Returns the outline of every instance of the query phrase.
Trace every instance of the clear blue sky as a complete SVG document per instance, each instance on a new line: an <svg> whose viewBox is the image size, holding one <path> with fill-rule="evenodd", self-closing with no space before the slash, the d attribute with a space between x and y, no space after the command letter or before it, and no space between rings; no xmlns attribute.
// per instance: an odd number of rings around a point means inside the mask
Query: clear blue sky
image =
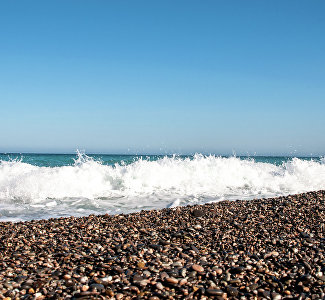
<svg viewBox="0 0 325 300"><path fill-rule="evenodd" d="M0 152L72 152L78 148L91 152L118 153L183 153L196 152L224 154L234 151L239 154L325 154L325 1L260 1L188 1L79 1L4 1L0 5Z"/></svg>

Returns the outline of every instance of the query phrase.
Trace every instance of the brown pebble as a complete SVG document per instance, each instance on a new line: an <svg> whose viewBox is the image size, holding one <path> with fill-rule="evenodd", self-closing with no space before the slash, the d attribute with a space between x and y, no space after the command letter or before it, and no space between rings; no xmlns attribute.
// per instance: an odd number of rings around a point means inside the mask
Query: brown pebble
<svg viewBox="0 0 325 300"><path fill-rule="evenodd" d="M216 203L168 209L136 212L131 214L62 218L22 222L0 222L1 257L0 276L0 298L62 299L77 298L90 299L109 298L130 300L134 298L143 299L228 299L266 299L270 300L293 299L325 299L323 288L325 280L324 261L324 249L325 231L320 229L320 224L324 222L325 190L283 197L245 201L221 201ZM196 209L201 217L193 217Z"/></svg>
<svg viewBox="0 0 325 300"><path fill-rule="evenodd" d="M176 278L172 277L168 277L167 279L166 277L166 282L170 284L173 284L174 285L178 283L178 280Z"/></svg>
<svg viewBox="0 0 325 300"><path fill-rule="evenodd" d="M87 285L83 285L81 288L82 291L84 292L88 290L89 288L89 286Z"/></svg>
<svg viewBox="0 0 325 300"><path fill-rule="evenodd" d="M117 300L119 300L123 298L125 296L121 293L117 293L119 294L115 294L117 295L115 296Z"/></svg>
<svg viewBox="0 0 325 300"><path fill-rule="evenodd" d="M204 272L204 268L201 266L197 264L193 264L195 265L192 265L192 269L195 271L200 272Z"/></svg>
<svg viewBox="0 0 325 300"><path fill-rule="evenodd" d="M139 269L144 269L145 267L145 263L143 262L139 262L137 265Z"/></svg>
<svg viewBox="0 0 325 300"><path fill-rule="evenodd" d="M64 280L67 280L71 279L71 276L68 274L66 274L63 276Z"/></svg>
<svg viewBox="0 0 325 300"><path fill-rule="evenodd" d="M206 290L207 294L211 295L212 296L222 296L224 292L223 291L219 289L214 289L210 288Z"/></svg>
<svg viewBox="0 0 325 300"><path fill-rule="evenodd" d="M130 290L137 293L138 295L140 292L140 291L138 287L134 286L130 286Z"/></svg>
<svg viewBox="0 0 325 300"><path fill-rule="evenodd" d="M115 296L114 295L114 292L110 289L106 289L105 294L111 297Z"/></svg>

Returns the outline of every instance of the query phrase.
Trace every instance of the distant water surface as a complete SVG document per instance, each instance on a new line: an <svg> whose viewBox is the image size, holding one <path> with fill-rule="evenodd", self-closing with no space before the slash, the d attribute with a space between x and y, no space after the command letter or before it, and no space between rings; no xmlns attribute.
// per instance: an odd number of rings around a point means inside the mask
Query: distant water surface
<svg viewBox="0 0 325 300"><path fill-rule="evenodd" d="M223 200L248 199L277 196L316 190L325 189L325 159L321 157L271 157L267 156L249 157L224 157L211 155L207 156L198 154L192 156L126 155L88 155L77 153L76 155L64 154L0 154L0 221L16 221L66 216L80 216L92 214L114 213L125 213L147 209L153 209L180 205L197 204Z"/></svg>

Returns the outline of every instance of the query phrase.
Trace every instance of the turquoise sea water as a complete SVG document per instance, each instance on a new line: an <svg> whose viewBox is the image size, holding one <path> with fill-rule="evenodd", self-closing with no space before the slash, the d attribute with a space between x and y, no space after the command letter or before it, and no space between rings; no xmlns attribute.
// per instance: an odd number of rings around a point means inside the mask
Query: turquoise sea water
<svg viewBox="0 0 325 300"><path fill-rule="evenodd" d="M0 153L0 161L7 161L18 160L30 164L41 167L57 167L73 165L78 157L78 154L43 154L25 153L21 154L15 153ZM87 156L101 162L106 165L112 165L123 162L129 164L140 159L152 161L158 160L167 156L165 155L126 155L104 154L87 154ZM244 160L253 160L257 162L268 163L280 165L287 161L292 160L293 156L237 156L237 158ZM315 161L319 162L323 157L313 157L298 157L299 159L309 161ZM194 155L182 155L178 156L170 155L166 157L188 158L193 159ZM225 158L233 156L220 156Z"/></svg>
<svg viewBox="0 0 325 300"><path fill-rule="evenodd" d="M0 220L10 220L15 221L75 215L79 216L104 213L126 213L140 210L196 204L223 200L248 199L284 195L314 190L325 189L325 160L321 157L272 157L268 156L244 157L204 155L198 154L191 156L127 155L94 155L76 154L0 154Z"/></svg>

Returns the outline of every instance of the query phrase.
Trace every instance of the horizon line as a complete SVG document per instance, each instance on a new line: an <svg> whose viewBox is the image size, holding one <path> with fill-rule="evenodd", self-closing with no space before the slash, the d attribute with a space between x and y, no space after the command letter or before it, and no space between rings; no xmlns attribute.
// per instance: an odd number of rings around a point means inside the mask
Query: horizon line
<svg viewBox="0 0 325 300"><path fill-rule="evenodd" d="M87 153L84 151L80 151L81 154L89 155L90 156L95 155L118 156L193 156L199 154L206 156L210 156L235 157L290 157L295 158L293 157L302 158L317 158L322 157L325 155L309 154L304 154L299 155L289 154L240 154L234 153L230 154L212 153L214 152L205 153L197 152L185 154L175 153L115 153L95 152L91 152ZM23 154L32 155L78 155L78 151L72 152L21 152L12 151L8 152L0 152L0 155L25 155Z"/></svg>

